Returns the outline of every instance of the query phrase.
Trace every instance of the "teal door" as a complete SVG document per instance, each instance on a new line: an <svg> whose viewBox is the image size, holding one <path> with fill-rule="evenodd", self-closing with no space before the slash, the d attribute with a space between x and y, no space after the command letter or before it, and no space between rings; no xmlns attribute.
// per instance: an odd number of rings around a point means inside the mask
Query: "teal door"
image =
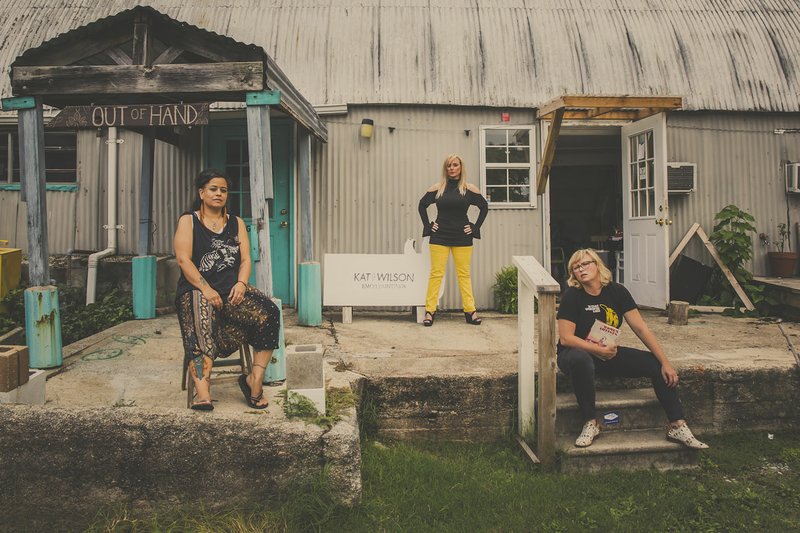
<svg viewBox="0 0 800 533"><path fill-rule="evenodd" d="M273 287L274 295L286 305L294 306L292 256L293 243L292 234L293 179L292 172L292 124L285 120L272 120L271 125L274 199L271 203L269 225L271 247ZM233 187L229 194L228 208L230 213L242 217L249 229L252 223L249 175L249 155L245 123L229 123L208 126L208 166L222 170L233 183ZM255 282L255 267L252 268L250 282Z"/></svg>

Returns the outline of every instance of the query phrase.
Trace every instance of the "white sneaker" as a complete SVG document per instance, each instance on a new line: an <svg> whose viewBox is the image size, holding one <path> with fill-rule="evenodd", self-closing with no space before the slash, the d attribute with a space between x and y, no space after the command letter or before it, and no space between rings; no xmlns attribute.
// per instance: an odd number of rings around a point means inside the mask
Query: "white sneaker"
<svg viewBox="0 0 800 533"><path fill-rule="evenodd" d="M591 445L595 437L599 436L600 428L595 420L589 420L584 425L581 433L575 442L575 446L580 447L587 447Z"/></svg>
<svg viewBox="0 0 800 533"><path fill-rule="evenodd" d="M681 443L690 448L695 449L707 449L709 446L695 438L691 431L686 424L676 428L672 427L667 431L666 438L669 440Z"/></svg>

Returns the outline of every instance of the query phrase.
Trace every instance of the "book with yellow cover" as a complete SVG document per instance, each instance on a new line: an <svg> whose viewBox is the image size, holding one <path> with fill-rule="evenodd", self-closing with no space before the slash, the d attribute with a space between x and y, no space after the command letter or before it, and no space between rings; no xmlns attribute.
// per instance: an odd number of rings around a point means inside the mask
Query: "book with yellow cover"
<svg viewBox="0 0 800 533"><path fill-rule="evenodd" d="M586 339L588 341L596 344L608 346L617 346L617 338L620 334L620 330L596 319Z"/></svg>

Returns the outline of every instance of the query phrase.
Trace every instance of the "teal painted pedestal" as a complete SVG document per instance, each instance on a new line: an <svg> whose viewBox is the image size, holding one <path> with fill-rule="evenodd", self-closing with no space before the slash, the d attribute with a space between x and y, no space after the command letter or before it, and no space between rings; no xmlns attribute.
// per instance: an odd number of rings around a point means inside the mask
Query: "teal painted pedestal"
<svg viewBox="0 0 800 533"><path fill-rule="evenodd" d="M58 291L55 286L39 286L26 289L24 293L25 313L26 342L29 352L29 367L35 369L59 367L63 362L61 324L60 319Z"/></svg>
<svg viewBox="0 0 800 533"><path fill-rule="evenodd" d="M156 303L156 257L151 255L143 256L134 257L132 261L133 289L133 312L136 319L151 319L155 317Z"/></svg>
<svg viewBox="0 0 800 533"><path fill-rule="evenodd" d="M298 292L298 324L305 326L318 326L322 324L321 272L319 262L304 262L299 265Z"/></svg>

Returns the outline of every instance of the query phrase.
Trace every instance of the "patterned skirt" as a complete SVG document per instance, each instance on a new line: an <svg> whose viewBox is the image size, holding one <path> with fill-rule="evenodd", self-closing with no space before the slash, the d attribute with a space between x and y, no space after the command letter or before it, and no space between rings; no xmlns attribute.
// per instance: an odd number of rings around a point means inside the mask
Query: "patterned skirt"
<svg viewBox="0 0 800 533"><path fill-rule="evenodd" d="M223 309L215 309L199 290L191 290L178 297L175 303L184 346L184 362L206 355L212 359L219 357L226 357L237 351L240 345L245 341L256 351L277 349L279 342L280 310L268 297L253 287L247 286L242 303L231 305L223 295Z"/></svg>

